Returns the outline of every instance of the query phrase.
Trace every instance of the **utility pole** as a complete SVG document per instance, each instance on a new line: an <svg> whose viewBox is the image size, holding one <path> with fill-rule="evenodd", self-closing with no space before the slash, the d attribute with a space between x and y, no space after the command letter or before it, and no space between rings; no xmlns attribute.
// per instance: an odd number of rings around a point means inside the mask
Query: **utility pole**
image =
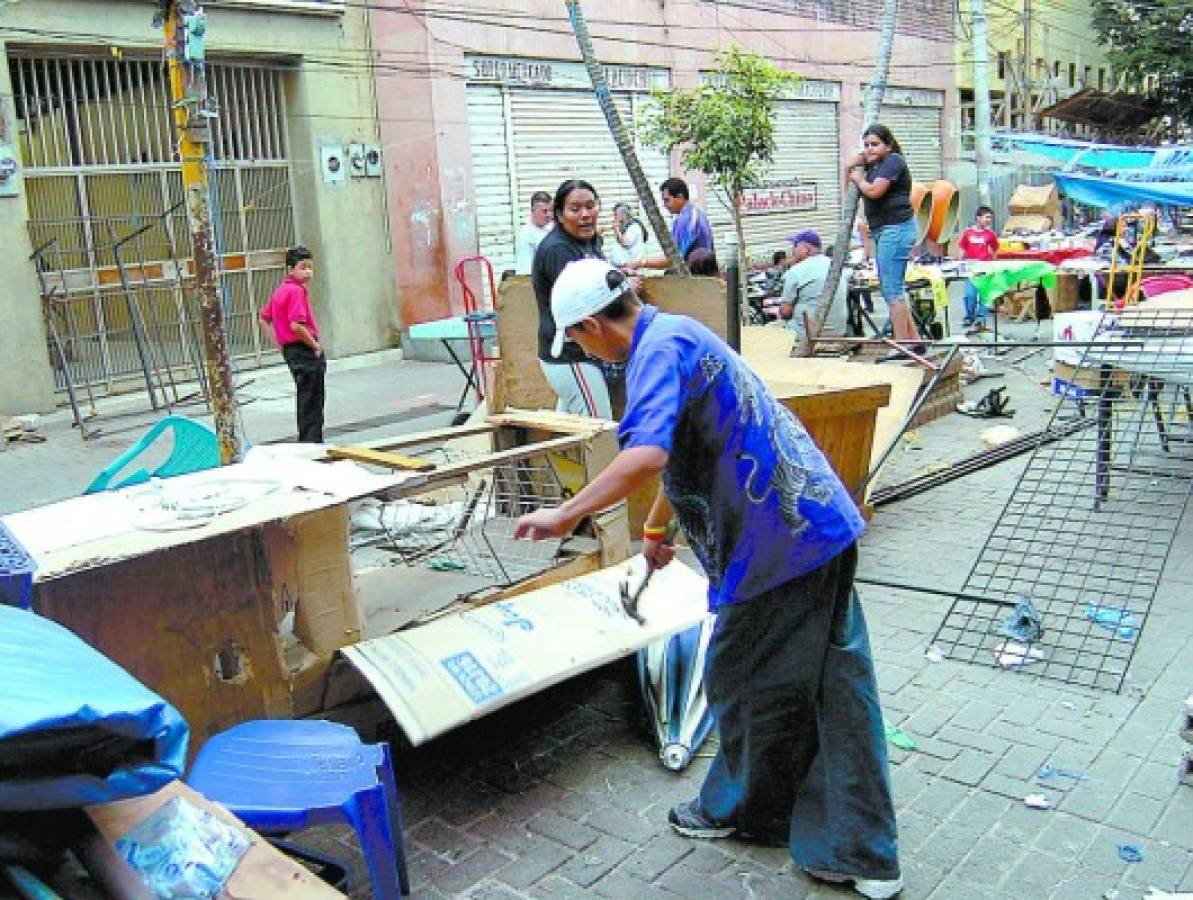
<svg viewBox="0 0 1193 900"><path fill-rule="evenodd" d="M646 180L632 143L624 127L610 93L603 69L597 61L579 0L565 0L572 28L586 69L616 146L622 158L643 208L662 249L669 260L672 268L682 275L688 275L689 271L661 215L652 189Z"/></svg>
<svg viewBox="0 0 1193 900"><path fill-rule="evenodd" d="M1032 59L1031 36L1031 0L1023 0L1022 27L1022 62L1021 66L1023 99L1023 131L1031 131L1034 127L1034 105L1032 97L1033 72L1034 64Z"/></svg>
<svg viewBox="0 0 1193 900"><path fill-rule="evenodd" d="M971 21L973 62L974 68L973 77L975 108L975 152L976 178L980 204L989 206L991 202L992 161L991 138L991 117L989 79L989 52L988 29L985 0L971 0Z"/></svg>
<svg viewBox="0 0 1193 900"><path fill-rule="evenodd" d="M850 182L847 189L842 218L834 243L832 262L816 309L802 343L797 349L798 356L811 356L814 349L813 341L821 332L832 305L849 251L853 227L860 196L857 186ZM886 88L898 14L898 0L884 0L883 13L875 66L869 88L863 123L863 130L878 120Z"/></svg>
<svg viewBox="0 0 1193 900"><path fill-rule="evenodd" d="M240 439L236 429L235 405L226 329L223 314L210 195L210 184L207 160L211 137L209 122L213 115L208 96L205 69L206 18L201 3L194 0L159 0L155 25L164 25L165 52L167 60L186 211L191 238L195 280L200 302L200 322L204 346L205 369L218 441L221 464L226 465L237 461L241 455Z"/></svg>

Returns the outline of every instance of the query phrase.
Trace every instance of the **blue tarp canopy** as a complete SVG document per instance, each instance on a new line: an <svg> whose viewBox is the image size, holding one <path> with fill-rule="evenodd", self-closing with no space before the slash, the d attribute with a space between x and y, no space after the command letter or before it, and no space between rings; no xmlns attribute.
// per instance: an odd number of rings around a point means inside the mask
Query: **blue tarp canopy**
<svg viewBox="0 0 1193 900"><path fill-rule="evenodd" d="M994 136L995 143L1001 146L1039 155L1063 164L1068 164L1075 161L1078 165L1105 170L1139 169L1153 165L1158 149L1154 147L1132 147L1105 145L1033 134L999 134Z"/></svg>
<svg viewBox="0 0 1193 900"><path fill-rule="evenodd" d="M1116 207L1126 204L1136 204L1150 202L1166 205L1193 206L1193 181L1144 181L1057 173L1053 175L1061 193L1082 204L1097 207Z"/></svg>
<svg viewBox="0 0 1193 900"><path fill-rule="evenodd" d="M183 775L188 735L187 725L175 708L64 627L31 612L0 604L0 811L24 811L66 808L101 803L150 793Z"/></svg>

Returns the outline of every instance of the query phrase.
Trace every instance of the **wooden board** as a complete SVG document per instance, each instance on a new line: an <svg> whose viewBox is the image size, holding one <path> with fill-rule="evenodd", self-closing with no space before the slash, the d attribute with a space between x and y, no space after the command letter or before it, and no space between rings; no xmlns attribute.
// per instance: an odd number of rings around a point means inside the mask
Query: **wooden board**
<svg viewBox="0 0 1193 900"><path fill-rule="evenodd" d="M498 293L498 341L502 362L494 376L501 382L494 392L505 406L527 409L554 409L557 400L541 371L537 354L538 310L529 277L513 276L503 280ZM667 312L687 315L700 321L724 339L726 333L727 315L725 285L719 278L664 276L643 279L642 299Z"/></svg>
<svg viewBox="0 0 1193 900"><path fill-rule="evenodd" d="M217 899L283 897L289 900L328 900L345 896L323 882L307 869L282 854L219 804L212 802L177 780L151 795L84 808L86 813L106 841L113 844L159 808L176 797L180 797L244 832L251 840L251 845L221 891L216 895Z"/></svg>
<svg viewBox="0 0 1193 900"><path fill-rule="evenodd" d="M362 625L352 592L347 545L347 507L343 505L283 522L275 522L164 549L35 584L33 610L67 627L176 706L190 725L193 752L208 736L245 720L266 717L287 717L317 705L326 666L337 648L359 639ZM289 606L295 606L294 631L307 652L296 657L302 668L292 672L283 653L279 624Z"/></svg>
<svg viewBox="0 0 1193 900"><path fill-rule="evenodd" d="M345 459L365 464L377 465L392 469L412 471L429 471L435 468L434 464L426 460L385 451L359 446L333 446L328 448L327 454L330 459Z"/></svg>

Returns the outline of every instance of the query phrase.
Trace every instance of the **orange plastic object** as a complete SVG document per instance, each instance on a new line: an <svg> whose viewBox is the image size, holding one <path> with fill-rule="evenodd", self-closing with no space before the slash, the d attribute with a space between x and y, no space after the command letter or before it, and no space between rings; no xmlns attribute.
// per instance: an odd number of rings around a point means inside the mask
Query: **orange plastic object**
<svg viewBox="0 0 1193 900"><path fill-rule="evenodd" d="M917 230L917 245L923 241L930 225L932 205L929 187L923 183L913 182L910 197L910 203L912 208Z"/></svg>
<svg viewBox="0 0 1193 900"><path fill-rule="evenodd" d="M959 217L959 194L955 185L946 180L936 180L929 187L931 194L931 215L930 222L925 238L942 244L948 241L956 229Z"/></svg>

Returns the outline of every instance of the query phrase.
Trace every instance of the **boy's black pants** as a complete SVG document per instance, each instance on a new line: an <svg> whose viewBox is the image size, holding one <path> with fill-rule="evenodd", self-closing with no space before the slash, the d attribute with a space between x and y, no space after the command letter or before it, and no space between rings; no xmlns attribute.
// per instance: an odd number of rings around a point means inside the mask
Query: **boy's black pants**
<svg viewBox="0 0 1193 900"><path fill-rule="evenodd" d="M298 442L323 443L326 359L301 342L291 342L281 349L296 385L296 397Z"/></svg>

